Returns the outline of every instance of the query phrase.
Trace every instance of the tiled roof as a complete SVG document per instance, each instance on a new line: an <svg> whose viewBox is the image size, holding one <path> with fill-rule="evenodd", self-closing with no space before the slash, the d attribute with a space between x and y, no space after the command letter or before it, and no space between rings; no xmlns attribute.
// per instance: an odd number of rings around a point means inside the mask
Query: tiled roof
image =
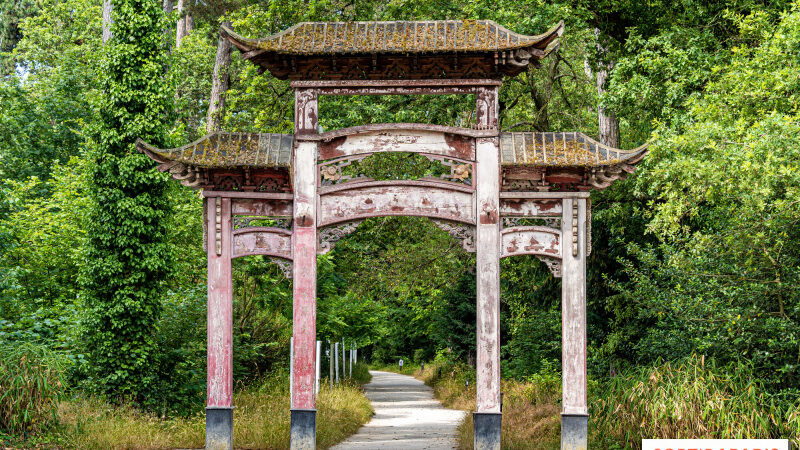
<svg viewBox="0 0 800 450"><path fill-rule="evenodd" d="M200 168L234 168L241 167L264 168L290 168L294 135L261 133L236 133L216 132L191 143L174 149L158 149L142 141L137 141L137 147L159 163L174 161ZM634 164L643 157L647 149L647 144L630 151L626 151L606 146L578 132L514 132L500 134L500 157L502 166L577 167L596 167L627 163Z"/></svg>
<svg viewBox="0 0 800 450"><path fill-rule="evenodd" d="M541 35L528 36L515 33L490 20L448 20L444 21L352 22L305 22L297 24L286 30L262 39L249 39L236 34L230 27L224 26L220 30L243 52L258 50L285 54L302 55L396 53L409 54L417 53L490 52L523 49L539 50L538 57L543 57L558 45L558 39L563 32L564 24L560 23Z"/></svg>
<svg viewBox="0 0 800 450"><path fill-rule="evenodd" d="M645 155L647 144L630 151L626 151L607 146L592 139L582 133L574 132L513 132L500 134L501 165L508 166L573 167L592 167L607 166L622 163L636 163Z"/></svg>
<svg viewBox="0 0 800 450"><path fill-rule="evenodd" d="M218 132L206 136L192 143L173 149L158 149L142 141L137 141L137 148L158 162L174 161L201 168L232 168L241 167L264 168L288 168L290 164L294 135L262 133L238 133Z"/></svg>

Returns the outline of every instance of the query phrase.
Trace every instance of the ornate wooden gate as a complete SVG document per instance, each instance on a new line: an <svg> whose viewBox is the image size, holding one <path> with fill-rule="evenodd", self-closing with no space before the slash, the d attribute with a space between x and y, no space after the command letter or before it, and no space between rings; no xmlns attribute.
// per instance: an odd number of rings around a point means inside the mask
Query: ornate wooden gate
<svg viewBox="0 0 800 450"><path fill-rule="evenodd" d="M205 201L205 241L208 255L208 328L207 449L232 449L232 258L262 254L276 261L293 280L294 351L291 408L291 448L315 448L316 255L327 251L366 218L389 215L428 217L463 242L464 248L477 254L477 402L474 417L475 449L500 449L500 258L531 254L545 262L562 283L563 394L562 449L586 448L588 420L586 366L586 257L591 249L589 190L602 189L631 172L646 153L645 146L629 152L605 146L580 133L500 133L498 127L498 90L503 76L514 76L555 49L563 29L563 22L540 36L522 36L489 21L431 21L411 22L303 23L264 39L245 39L224 26L221 31L250 61L279 78L289 78L295 93L295 132L291 135L259 133L215 133L180 148L161 150L139 141L137 147L185 185L202 191ZM475 126L470 129L422 124L384 124L318 132L318 97L322 95L392 95L397 94L475 94ZM412 180L375 181L352 169L360 161L378 152L413 152L446 167L441 176Z"/></svg>

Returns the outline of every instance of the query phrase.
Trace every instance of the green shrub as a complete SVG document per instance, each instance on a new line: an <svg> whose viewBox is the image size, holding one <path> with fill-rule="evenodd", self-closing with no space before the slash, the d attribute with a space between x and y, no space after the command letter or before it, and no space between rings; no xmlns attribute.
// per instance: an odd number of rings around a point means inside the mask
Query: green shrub
<svg viewBox="0 0 800 450"><path fill-rule="evenodd" d="M28 342L16 342L12 341L0 344L0 430L12 434L26 434L44 429L56 419L58 402L64 390L63 373L66 359L44 346Z"/></svg>

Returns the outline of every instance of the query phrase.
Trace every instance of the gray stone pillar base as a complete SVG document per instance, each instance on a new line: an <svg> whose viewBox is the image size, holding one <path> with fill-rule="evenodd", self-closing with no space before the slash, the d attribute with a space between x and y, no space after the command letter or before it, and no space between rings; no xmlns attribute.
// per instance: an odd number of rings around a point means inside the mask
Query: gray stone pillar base
<svg viewBox="0 0 800 450"><path fill-rule="evenodd" d="M489 413L473 412L474 446L475 450L500 450L501 446L501 413Z"/></svg>
<svg viewBox="0 0 800 450"><path fill-rule="evenodd" d="M588 415L580 414L561 414L561 450L586 450L588 447Z"/></svg>
<svg viewBox="0 0 800 450"><path fill-rule="evenodd" d="M292 409L291 413L290 446L291 450L314 450L316 447L316 409Z"/></svg>
<svg viewBox="0 0 800 450"><path fill-rule="evenodd" d="M232 443L233 427L233 407L206 407L206 450L231 450L233 447Z"/></svg>

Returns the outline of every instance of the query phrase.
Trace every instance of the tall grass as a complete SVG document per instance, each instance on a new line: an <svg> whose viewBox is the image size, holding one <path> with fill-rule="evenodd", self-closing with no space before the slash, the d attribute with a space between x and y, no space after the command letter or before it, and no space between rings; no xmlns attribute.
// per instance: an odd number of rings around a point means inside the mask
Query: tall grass
<svg viewBox="0 0 800 450"><path fill-rule="evenodd" d="M59 412L62 424L62 433L58 441L62 447L81 449L131 449L200 448L204 446L205 433L204 416L200 414L191 417L162 419L151 414L143 413L131 407L113 407L96 400L80 400L62 403ZM288 375L282 373L271 375L259 384L239 391L234 396L234 447L242 449L288 449L290 420ZM356 382L348 382L332 388L322 382L317 402L317 448L329 448L352 434L371 417L373 410Z"/></svg>
<svg viewBox="0 0 800 450"><path fill-rule="evenodd" d="M719 368L713 361L700 357L694 357L683 362L675 363L668 362L658 366L638 369L614 378L604 384L598 385L599 390L590 401L592 441L598 448L640 448L642 438L791 438L796 446L800 437L800 414L797 402L792 403L766 393L754 375L752 368L744 363Z"/></svg>
<svg viewBox="0 0 800 450"><path fill-rule="evenodd" d="M64 391L64 381L62 375L64 367L64 359L58 354L41 345L25 342L0 342L0 430L13 435L25 435L45 429L55 422L58 402Z"/></svg>
<svg viewBox="0 0 800 450"><path fill-rule="evenodd" d="M752 368L745 364L721 367L700 356L682 362L662 364L654 367L638 368L606 381L590 383L590 448L605 449L640 449L642 438L789 438L797 448L800 438L800 403L767 393L754 375ZM523 380L501 380L503 395L502 444L503 449L558 449L560 437L561 383L560 374L554 370L547 370ZM416 366L404 368L403 372L417 377L433 387L436 396L446 407L474 411L475 390L473 381L467 388L464 381L474 379L474 369L462 364L442 363L425 364L425 371ZM472 418L468 415L459 427L459 449L473 449ZM396 366L388 366L384 368L397 370Z"/></svg>

